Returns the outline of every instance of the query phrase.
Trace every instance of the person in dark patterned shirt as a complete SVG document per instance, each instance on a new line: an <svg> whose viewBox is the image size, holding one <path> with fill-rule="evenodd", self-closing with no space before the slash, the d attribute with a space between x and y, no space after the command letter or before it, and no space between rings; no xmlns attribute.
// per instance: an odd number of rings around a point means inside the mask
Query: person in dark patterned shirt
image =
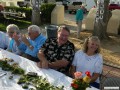
<svg viewBox="0 0 120 90"><path fill-rule="evenodd" d="M70 30L65 26L60 26L58 29L58 33L57 38L50 38L46 40L45 44L43 44L42 48L39 50L38 57L40 61L38 64L39 67L42 68L51 68L59 71L65 74L67 74L68 71L72 61L73 61L74 56L75 52L74 44L69 41L68 38L70 34Z"/></svg>

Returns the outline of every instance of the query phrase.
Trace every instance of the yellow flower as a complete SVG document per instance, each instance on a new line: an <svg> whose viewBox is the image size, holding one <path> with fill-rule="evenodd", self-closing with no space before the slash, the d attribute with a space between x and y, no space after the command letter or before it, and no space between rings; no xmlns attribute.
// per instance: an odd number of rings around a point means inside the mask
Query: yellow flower
<svg viewBox="0 0 120 90"><path fill-rule="evenodd" d="M89 76L85 76L83 79L84 82L89 83L90 83L91 79Z"/></svg>

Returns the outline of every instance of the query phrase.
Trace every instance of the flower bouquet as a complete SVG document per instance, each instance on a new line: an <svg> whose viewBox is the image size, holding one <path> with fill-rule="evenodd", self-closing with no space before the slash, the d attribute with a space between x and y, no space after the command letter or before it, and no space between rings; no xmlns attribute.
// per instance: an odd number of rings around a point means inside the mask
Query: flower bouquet
<svg viewBox="0 0 120 90"><path fill-rule="evenodd" d="M85 73L86 75L83 79L82 77L82 73L80 72L76 72L74 73L75 79L72 81L71 86L73 90L84 90L91 85L89 85L89 84L91 80L91 76L89 71L86 71Z"/></svg>

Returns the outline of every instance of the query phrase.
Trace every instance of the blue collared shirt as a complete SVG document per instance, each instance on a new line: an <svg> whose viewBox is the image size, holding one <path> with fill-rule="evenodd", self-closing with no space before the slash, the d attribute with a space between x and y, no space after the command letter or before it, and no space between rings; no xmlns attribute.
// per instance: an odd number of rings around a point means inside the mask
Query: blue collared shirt
<svg viewBox="0 0 120 90"><path fill-rule="evenodd" d="M22 42L20 44L18 47L19 49L25 53L34 57L37 57L38 52L41 47L45 42L46 41L46 37L41 34L34 40L28 39L28 40L31 46L32 45L34 47L33 50L32 50Z"/></svg>

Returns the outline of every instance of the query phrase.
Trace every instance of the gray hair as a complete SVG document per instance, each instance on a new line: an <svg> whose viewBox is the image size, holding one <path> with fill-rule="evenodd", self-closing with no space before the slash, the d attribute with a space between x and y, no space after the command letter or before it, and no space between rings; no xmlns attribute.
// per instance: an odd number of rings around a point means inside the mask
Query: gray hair
<svg viewBox="0 0 120 90"><path fill-rule="evenodd" d="M6 28L7 32L10 30L11 30L15 32L20 33L19 28L17 25L13 24L9 24Z"/></svg>
<svg viewBox="0 0 120 90"><path fill-rule="evenodd" d="M63 25L58 27L58 32L59 32L64 29L65 30L68 32L69 32L70 35L70 31L69 28L67 26Z"/></svg>
<svg viewBox="0 0 120 90"><path fill-rule="evenodd" d="M41 32L40 28L36 25L31 25L28 27L28 31L37 32L40 34Z"/></svg>
<svg viewBox="0 0 120 90"><path fill-rule="evenodd" d="M100 53L100 41L98 37L96 36L91 36L87 38L86 37L84 44L83 43L83 48L82 48L85 53L87 52L88 48L87 44L88 46L88 42L93 41L99 42L98 43L99 45L96 51L94 52L96 53Z"/></svg>

